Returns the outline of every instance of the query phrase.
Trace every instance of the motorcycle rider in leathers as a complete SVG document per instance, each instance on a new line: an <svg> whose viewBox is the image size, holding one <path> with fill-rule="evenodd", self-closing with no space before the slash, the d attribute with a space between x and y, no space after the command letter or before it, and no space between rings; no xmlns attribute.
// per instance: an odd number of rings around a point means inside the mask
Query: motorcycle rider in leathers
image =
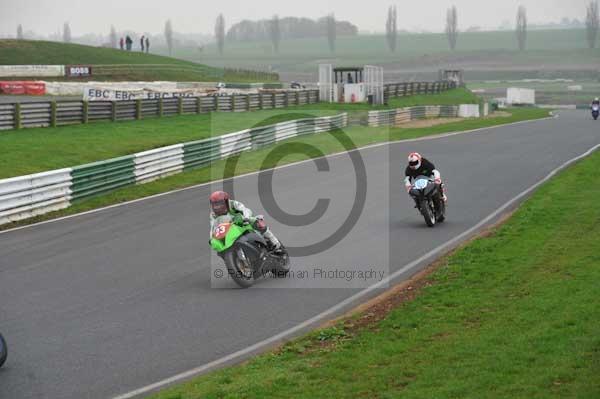
<svg viewBox="0 0 600 399"><path fill-rule="evenodd" d="M225 215L229 213L233 218L233 223L240 225L245 222L252 224L253 228L263 236L272 249L276 251L281 248L281 244L277 238L266 225L261 215L257 217L253 216L253 212L242 203L231 199L228 193L221 191L215 191L210 196L209 200L211 208L210 219L210 229L211 235L214 228L214 222L217 217Z"/></svg>
<svg viewBox="0 0 600 399"><path fill-rule="evenodd" d="M411 191L413 178L414 179L419 176L426 176L434 179L435 184L439 185L443 201L446 202L447 198L445 188L442 182L440 172L435 168L434 164L416 152L414 152L409 154L408 159L408 164L405 171L405 177L404 181L407 192Z"/></svg>

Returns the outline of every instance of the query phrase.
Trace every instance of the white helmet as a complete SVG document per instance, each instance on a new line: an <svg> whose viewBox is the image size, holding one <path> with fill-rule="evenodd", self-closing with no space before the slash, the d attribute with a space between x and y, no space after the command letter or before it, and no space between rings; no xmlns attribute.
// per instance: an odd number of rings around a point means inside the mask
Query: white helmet
<svg viewBox="0 0 600 399"><path fill-rule="evenodd" d="M408 163L410 168L414 170L419 169L421 165L422 160L422 156L418 153L414 152L409 154L408 159Z"/></svg>
<svg viewBox="0 0 600 399"><path fill-rule="evenodd" d="M600 101L600 100L597 96L594 100L596 102Z"/></svg>

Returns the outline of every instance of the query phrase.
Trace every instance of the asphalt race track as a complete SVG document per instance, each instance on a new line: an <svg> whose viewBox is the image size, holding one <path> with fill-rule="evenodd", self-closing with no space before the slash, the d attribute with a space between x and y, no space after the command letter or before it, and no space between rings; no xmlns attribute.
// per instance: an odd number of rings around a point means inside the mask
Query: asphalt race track
<svg viewBox="0 0 600 399"><path fill-rule="evenodd" d="M75 399L113 397L181 373L244 348L293 327L360 291L367 282L314 276L276 281L267 278L248 290L237 289L225 279L211 279L212 267L221 265L208 248L208 194L213 187L203 186L85 215L0 234L0 329L7 339L10 352L8 362L0 372L0 399L47 398ZM600 122L595 123L585 111L562 112L559 118L491 129L449 137L368 148L356 153L365 164L367 180L356 181L355 170L347 154L326 159L330 171L318 171L313 161L276 170L273 179L275 198L282 210L294 214L307 214L321 197L331 200L323 216L307 227L288 227L266 215L275 233L289 246L309 245L327 239L348 217L358 191L366 187L366 200L355 226L336 244L315 254L292 258L293 270L376 270L390 274L471 227L564 162L600 143ZM448 221L432 229L427 228L403 189L402 179L406 155L413 150L420 151L440 169L449 191ZM265 212L258 195L258 174L235 179L235 196L259 213Z"/></svg>

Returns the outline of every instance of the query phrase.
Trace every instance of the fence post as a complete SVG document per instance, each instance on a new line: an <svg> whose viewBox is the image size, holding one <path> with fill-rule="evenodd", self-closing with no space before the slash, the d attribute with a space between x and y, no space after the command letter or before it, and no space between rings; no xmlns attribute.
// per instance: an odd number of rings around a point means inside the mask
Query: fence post
<svg viewBox="0 0 600 399"><path fill-rule="evenodd" d="M140 99L136 99L136 107L135 116L136 120L138 120L142 119L142 100Z"/></svg>
<svg viewBox="0 0 600 399"><path fill-rule="evenodd" d="M56 101L52 100L50 104L51 105L50 122L51 127L56 127L57 125L57 105Z"/></svg>
<svg viewBox="0 0 600 399"><path fill-rule="evenodd" d="M285 94L284 97L284 106L286 109L289 105L289 92L287 91L283 93Z"/></svg>
<svg viewBox="0 0 600 399"><path fill-rule="evenodd" d="M158 100L158 116L161 117L163 116L163 99L161 96Z"/></svg>
<svg viewBox="0 0 600 399"><path fill-rule="evenodd" d="M178 115L182 115L183 113L183 97L178 97Z"/></svg>
<svg viewBox="0 0 600 399"><path fill-rule="evenodd" d="M14 121L15 129L21 129L22 127L21 114L21 104L19 103L15 103L14 110Z"/></svg>
<svg viewBox="0 0 600 399"><path fill-rule="evenodd" d="M231 95L230 97L231 107L231 112L235 112L236 111L235 104L235 95Z"/></svg>
<svg viewBox="0 0 600 399"><path fill-rule="evenodd" d="M259 109L263 110L263 97L264 93L259 92Z"/></svg>
<svg viewBox="0 0 600 399"><path fill-rule="evenodd" d="M247 111L251 111L251 105L250 94L247 94L246 97L246 109Z"/></svg>
<svg viewBox="0 0 600 399"><path fill-rule="evenodd" d="M197 114L200 114L202 111L202 106L201 97L195 97L197 102L196 103L196 110Z"/></svg>
<svg viewBox="0 0 600 399"><path fill-rule="evenodd" d="M113 122L117 121L117 105L116 101L111 101L111 119Z"/></svg>
<svg viewBox="0 0 600 399"><path fill-rule="evenodd" d="M272 94L272 107L273 109L277 108L276 105L276 94L274 91Z"/></svg>
<svg viewBox="0 0 600 399"><path fill-rule="evenodd" d="M87 101L83 101L82 104L82 122L83 124L87 124L89 119L89 102Z"/></svg>

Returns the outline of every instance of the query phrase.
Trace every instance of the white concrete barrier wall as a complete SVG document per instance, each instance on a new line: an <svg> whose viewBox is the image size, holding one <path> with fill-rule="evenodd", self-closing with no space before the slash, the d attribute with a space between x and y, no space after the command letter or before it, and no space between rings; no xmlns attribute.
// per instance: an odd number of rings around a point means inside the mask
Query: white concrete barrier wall
<svg viewBox="0 0 600 399"><path fill-rule="evenodd" d="M466 118L479 118L480 116L480 109L478 104L462 104L459 108L459 117Z"/></svg>
<svg viewBox="0 0 600 399"><path fill-rule="evenodd" d="M69 207L70 206L71 184L72 186L71 172L71 168L70 168L0 180L0 225L24 219L41 214Z"/></svg>
<svg viewBox="0 0 600 399"><path fill-rule="evenodd" d="M164 177L181 172L184 168L183 149L183 144L178 144L170 146L146 151L134 155L136 183L146 183Z"/></svg>
<svg viewBox="0 0 600 399"><path fill-rule="evenodd" d="M0 225L70 207L72 196L73 168L66 168L52 171L0 180ZM133 154L135 183L139 184L158 179L162 177L182 172L185 166L185 144L178 144ZM314 133L329 131L336 127L343 127L347 125L347 113L338 116L317 118L312 120L292 121L272 125L275 129L264 129L264 136L253 138L267 144L273 143L298 136L299 123L309 123L312 127L307 129L310 133L314 124ZM213 154L207 152L208 162L225 158L239 153L253 150L251 128L242 131L228 134L206 141L206 148L213 147L215 140L219 142L218 150ZM117 161L114 168L124 168Z"/></svg>

